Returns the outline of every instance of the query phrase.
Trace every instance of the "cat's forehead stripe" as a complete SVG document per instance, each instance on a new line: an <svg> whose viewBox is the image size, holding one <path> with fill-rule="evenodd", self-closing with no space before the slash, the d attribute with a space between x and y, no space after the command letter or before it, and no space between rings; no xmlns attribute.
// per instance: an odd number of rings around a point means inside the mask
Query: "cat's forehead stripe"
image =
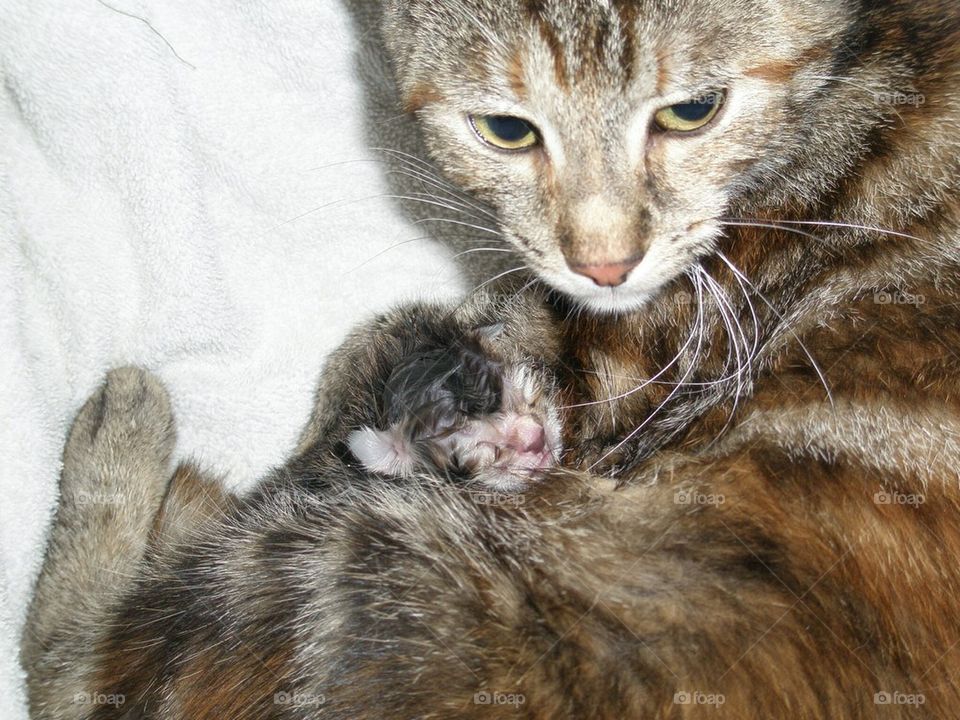
<svg viewBox="0 0 960 720"><path fill-rule="evenodd" d="M549 50L553 58L555 78L559 86L566 89L568 85L567 80L567 70L563 47L555 30L546 16L543 0L528 0L526 6L528 11L538 30L543 41Z"/></svg>
<svg viewBox="0 0 960 720"><path fill-rule="evenodd" d="M521 50L516 49L512 55L508 64L507 75L510 86L519 101L523 102L528 99L528 90L524 79L525 65L524 56Z"/></svg>
<svg viewBox="0 0 960 720"><path fill-rule="evenodd" d="M637 14L635 5L628 0L614 0L609 4L598 4L592 8L593 13L580 12L576 28L572 27L564 12L570 10L562 4L549 3L544 0L525 0L524 9L542 41L552 56L554 75L558 86L568 91L572 81L591 72L608 73L612 71L617 72L626 84L632 79L636 53L634 36Z"/></svg>

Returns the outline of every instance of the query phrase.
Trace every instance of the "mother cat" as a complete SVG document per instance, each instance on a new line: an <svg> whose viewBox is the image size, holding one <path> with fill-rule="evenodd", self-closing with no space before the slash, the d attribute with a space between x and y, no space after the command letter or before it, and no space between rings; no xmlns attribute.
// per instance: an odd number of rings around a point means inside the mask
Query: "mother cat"
<svg viewBox="0 0 960 720"><path fill-rule="evenodd" d="M604 718L960 718L960 568L960 358L960 156L960 8L953 2L608 0L387 2L383 25L407 104L420 117L431 152L448 177L495 209L503 233L557 296L520 295L447 313L422 308L386 318L359 332L331 362L297 455L250 499L221 498L188 467L166 477L173 425L160 387L136 370L114 373L77 419L65 455L62 503L25 639L24 657L37 718L402 718L457 717ZM569 471L549 474L515 502L486 505L451 483L370 477L352 463L342 443L350 429L377 422L377 388L384 374L418 342L456 342L459 333L499 320L512 350L536 344L566 390ZM107 493L123 505L79 501L81 493Z"/></svg>

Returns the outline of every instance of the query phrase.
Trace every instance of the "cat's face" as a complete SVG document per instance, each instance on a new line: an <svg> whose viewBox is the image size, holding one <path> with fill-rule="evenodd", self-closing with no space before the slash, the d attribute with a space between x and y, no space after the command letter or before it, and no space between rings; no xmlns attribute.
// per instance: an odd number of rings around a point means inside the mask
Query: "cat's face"
<svg viewBox="0 0 960 720"><path fill-rule="evenodd" d="M803 152L804 113L810 112L845 18L840 0L672 0L407 0L388 3L386 33L406 102L419 116L430 151L446 174L496 208L504 235L541 278L582 305L602 313L639 307L711 249L732 203L771 178L782 177L792 155Z"/></svg>

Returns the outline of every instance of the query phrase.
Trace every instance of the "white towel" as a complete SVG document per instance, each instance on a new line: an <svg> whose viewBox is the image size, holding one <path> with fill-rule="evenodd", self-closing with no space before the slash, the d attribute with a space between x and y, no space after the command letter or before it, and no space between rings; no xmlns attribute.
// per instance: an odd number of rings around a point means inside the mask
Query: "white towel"
<svg viewBox="0 0 960 720"><path fill-rule="evenodd" d="M132 363L156 370L172 391L179 430L178 455L198 456L240 488L286 456L306 418L322 359L355 322L401 299L426 295L450 297L465 289L449 249L429 241L403 242L424 235L387 197L381 169L366 146L364 96L357 69L356 38L348 9L334 0L4 0L0 18L0 403L0 718L26 718L16 646L56 498L60 456L69 421L110 367Z"/></svg>

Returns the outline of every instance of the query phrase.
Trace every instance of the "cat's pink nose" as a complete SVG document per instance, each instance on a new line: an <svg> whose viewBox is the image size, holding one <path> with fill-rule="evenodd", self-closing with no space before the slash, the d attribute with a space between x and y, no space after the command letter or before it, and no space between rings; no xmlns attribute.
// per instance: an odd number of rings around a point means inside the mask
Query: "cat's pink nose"
<svg viewBox="0 0 960 720"><path fill-rule="evenodd" d="M639 263L641 259L631 259L623 262L592 265L572 265L571 270L592 279L595 284L602 287L613 287L621 285L626 281L630 273Z"/></svg>

